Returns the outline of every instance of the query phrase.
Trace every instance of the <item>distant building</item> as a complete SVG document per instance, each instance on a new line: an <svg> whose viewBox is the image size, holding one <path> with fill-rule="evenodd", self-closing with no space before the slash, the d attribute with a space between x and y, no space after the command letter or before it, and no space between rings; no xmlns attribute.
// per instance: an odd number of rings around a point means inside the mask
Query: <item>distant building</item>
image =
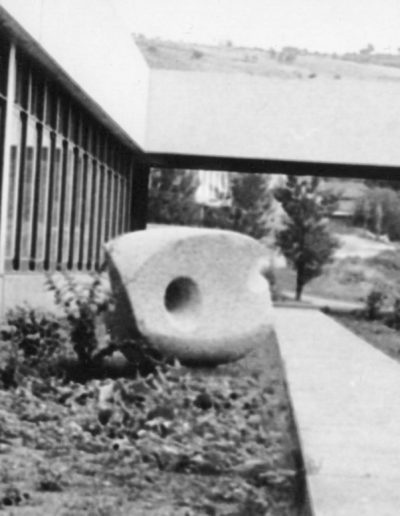
<svg viewBox="0 0 400 516"><path fill-rule="evenodd" d="M197 203L210 206L229 206L232 200L231 193L230 174L227 172L203 170L199 170L198 173L199 183L200 183L195 195L195 199Z"/></svg>

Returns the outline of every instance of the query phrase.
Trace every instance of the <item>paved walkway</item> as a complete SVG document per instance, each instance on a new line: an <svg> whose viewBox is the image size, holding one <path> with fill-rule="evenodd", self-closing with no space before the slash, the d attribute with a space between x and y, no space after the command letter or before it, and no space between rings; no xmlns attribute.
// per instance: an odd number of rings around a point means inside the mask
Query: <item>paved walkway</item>
<svg viewBox="0 0 400 516"><path fill-rule="evenodd" d="M317 296L313 295L303 294L302 299L303 302L308 303L316 307L321 308L331 308L335 310L342 311L347 311L360 310L364 308L365 304L361 302L355 302L340 300ZM286 297L291 300L295 300L295 293L290 291L282 291L282 294Z"/></svg>
<svg viewBox="0 0 400 516"><path fill-rule="evenodd" d="M307 480L314 516L400 516L400 365L319 311L284 308L276 308L275 313L275 325L286 374L307 473Z"/></svg>

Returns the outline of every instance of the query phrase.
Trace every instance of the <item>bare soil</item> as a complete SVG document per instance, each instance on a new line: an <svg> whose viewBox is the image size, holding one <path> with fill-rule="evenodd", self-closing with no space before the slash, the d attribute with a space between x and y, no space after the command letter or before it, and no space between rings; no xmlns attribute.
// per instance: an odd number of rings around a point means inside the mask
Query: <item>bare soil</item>
<svg viewBox="0 0 400 516"><path fill-rule="evenodd" d="M169 367L145 379L91 380L83 384L68 382L53 378L29 377L21 378L17 387L0 390L0 514L19 516L81 516L131 515L140 516L197 515L254 516L258 515L291 516L299 513L303 495L302 479L298 449L276 341L272 337L270 343L237 363L212 369L189 370L183 367ZM113 386L113 396L106 408L99 406L98 395L104 384Z"/></svg>

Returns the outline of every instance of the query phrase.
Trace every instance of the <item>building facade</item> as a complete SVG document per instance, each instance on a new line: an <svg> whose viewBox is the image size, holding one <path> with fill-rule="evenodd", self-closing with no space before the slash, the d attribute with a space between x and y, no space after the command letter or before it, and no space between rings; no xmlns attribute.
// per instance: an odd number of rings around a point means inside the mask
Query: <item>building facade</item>
<svg viewBox="0 0 400 516"><path fill-rule="evenodd" d="M0 159L1 171L0 268L1 306L11 306L23 300L45 299L46 293L43 288L44 273L59 270L89 273L100 269L104 259L103 244L117 235L142 226L145 219L138 214L143 203L141 183L145 186L147 172L144 155L131 134L127 134L115 121L116 115L105 112L65 69L49 55L46 48L42 47L0 2Z"/></svg>
<svg viewBox="0 0 400 516"><path fill-rule="evenodd" d="M205 203L229 203L228 171L330 176L391 178L399 176L400 152L397 141L400 136L398 90L400 75L398 70L365 79L351 75L342 77L292 78L152 68L140 52L129 30L118 17L111 0L0 0L0 310L26 300L39 305L46 296L43 286L44 273L59 270L86 273L99 269L103 261L103 243L123 232L145 227L149 167L216 171L202 173L202 189L198 193L199 201Z"/></svg>

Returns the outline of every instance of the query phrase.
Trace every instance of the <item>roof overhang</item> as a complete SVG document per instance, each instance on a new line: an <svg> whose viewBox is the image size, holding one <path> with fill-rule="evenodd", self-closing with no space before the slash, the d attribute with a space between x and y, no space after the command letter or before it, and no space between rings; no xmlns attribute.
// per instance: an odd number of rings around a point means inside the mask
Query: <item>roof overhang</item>
<svg viewBox="0 0 400 516"><path fill-rule="evenodd" d="M302 161L282 160L273 160L254 158L235 158L228 156L212 156L165 153L147 153L148 162L151 167L164 168L176 168L210 170L245 172L254 173L312 175L326 177L334 177L400 180L400 167L375 165Z"/></svg>
<svg viewBox="0 0 400 516"><path fill-rule="evenodd" d="M359 80L352 78L281 79L247 75L163 70L151 70L146 141L145 146L152 164L201 168L262 171L276 171L323 174L377 177L399 175L400 169L400 80Z"/></svg>

